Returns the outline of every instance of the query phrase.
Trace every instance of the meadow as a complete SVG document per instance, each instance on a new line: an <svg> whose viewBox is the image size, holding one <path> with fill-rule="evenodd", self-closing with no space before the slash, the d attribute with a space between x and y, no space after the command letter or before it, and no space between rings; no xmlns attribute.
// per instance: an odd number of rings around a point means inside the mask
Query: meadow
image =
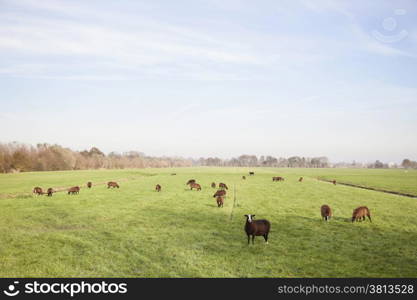
<svg viewBox="0 0 417 300"><path fill-rule="evenodd" d="M417 277L417 199L318 181L317 177L351 181L357 183L416 193L417 172L400 170L229 168L228 168L180 168L172 169L105 170L0 174L0 277L185 277L189 278L228 277ZM270 242L267 246L261 237L257 237L254 245L248 246L244 230L245 214L256 214L256 219L267 218L272 224ZM63 191L50 197L33 195L31 191L35 186L60 188L81 185L80 195L68 195ZM213 197L215 190L209 186L213 182L225 182L230 187L223 208L218 208ZM364 204L370 208L373 222L350 223L353 209ZM321 220L320 208L323 203L333 207L334 217L327 223ZM192 178L202 185L202 191L190 191L185 183ZM104 183L111 180L118 181L121 189L107 189ZM286 182L272 182L272 176L284 176ZM87 180L97 184L90 190L85 187ZM153 190L158 183L162 185L162 192L158 193ZM251 169L256 172L255 177L246 175ZM304 182L298 182L299 176L304 176Z"/></svg>

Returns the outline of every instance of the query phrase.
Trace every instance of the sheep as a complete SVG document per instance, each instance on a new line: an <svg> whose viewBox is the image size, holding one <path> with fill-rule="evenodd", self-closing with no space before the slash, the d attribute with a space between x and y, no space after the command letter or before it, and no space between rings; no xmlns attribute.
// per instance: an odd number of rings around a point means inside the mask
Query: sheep
<svg viewBox="0 0 417 300"><path fill-rule="evenodd" d="M108 188L112 187L113 188L117 188L115 187L119 188L119 186L117 182L108 182L107 187L108 185Z"/></svg>
<svg viewBox="0 0 417 300"><path fill-rule="evenodd" d="M252 235L252 244L254 244L255 235L256 236L263 236L265 240L266 244L268 244L268 236L270 231L271 225L269 221L267 220L254 220L255 215L253 215L247 214L249 215L244 215L246 218L246 223L244 229L247 235L248 239L248 245L250 245L250 238Z"/></svg>
<svg viewBox="0 0 417 300"><path fill-rule="evenodd" d="M284 181L284 178L282 177L274 177L271 179L275 182L276 181Z"/></svg>
<svg viewBox="0 0 417 300"><path fill-rule="evenodd" d="M47 196L49 197L53 197L52 196L55 191L54 192L53 188L48 188L47 192Z"/></svg>
<svg viewBox="0 0 417 300"><path fill-rule="evenodd" d="M256 174L253 172L249 172L250 177L251 176L254 176Z"/></svg>
<svg viewBox="0 0 417 300"><path fill-rule="evenodd" d="M73 194L78 194L80 190L80 187L78 186L74 186L76 187L72 187L68 189L68 195L72 194L75 195Z"/></svg>
<svg viewBox="0 0 417 300"><path fill-rule="evenodd" d="M214 181L211 185L212 188L216 188L216 183Z"/></svg>
<svg viewBox="0 0 417 300"><path fill-rule="evenodd" d="M333 180L332 182L335 186L337 184L336 180Z"/></svg>
<svg viewBox="0 0 417 300"><path fill-rule="evenodd" d="M213 196L213 198L220 197L224 197L226 195L226 191L224 190L218 190Z"/></svg>
<svg viewBox="0 0 417 300"><path fill-rule="evenodd" d="M37 194L38 195L42 195L43 193L43 192L42 188L38 187L36 187L33 189L33 193Z"/></svg>
<svg viewBox="0 0 417 300"><path fill-rule="evenodd" d="M216 201L219 208L224 206L224 198L220 196L218 197L217 197Z"/></svg>
<svg viewBox="0 0 417 300"><path fill-rule="evenodd" d="M196 183L196 180L194 179L190 179L186 184L186 185L190 185Z"/></svg>
<svg viewBox="0 0 417 300"><path fill-rule="evenodd" d="M321 208L321 214L322 218L326 221L330 220L330 219L332 216L332 212L331 208L327 205L323 205Z"/></svg>
<svg viewBox="0 0 417 300"><path fill-rule="evenodd" d="M366 215L372 223L370 211L367 206L361 206L363 207L359 207L354 210L352 216L352 223L355 221L365 221L366 219Z"/></svg>
<svg viewBox="0 0 417 300"><path fill-rule="evenodd" d="M242 180L246 180L246 176L242 176Z"/></svg>
<svg viewBox="0 0 417 300"><path fill-rule="evenodd" d="M299 182L303 182L303 177L300 177L299 180Z"/></svg>
<svg viewBox="0 0 417 300"><path fill-rule="evenodd" d="M88 182L87 184L87 188L91 189L92 187L92 182Z"/></svg>
<svg viewBox="0 0 417 300"><path fill-rule="evenodd" d="M228 189L227 185L223 183L219 183L219 187L220 189L224 189L228 190Z"/></svg>
<svg viewBox="0 0 417 300"><path fill-rule="evenodd" d="M158 192L160 192L162 188L161 185L157 184L155 190Z"/></svg>
<svg viewBox="0 0 417 300"><path fill-rule="evenodd" d="M195 189L194 188L198 190L196 191L201 191L202 189L200 185L196 183L192 183L191 185L190 183L191 190Z"/></svg>

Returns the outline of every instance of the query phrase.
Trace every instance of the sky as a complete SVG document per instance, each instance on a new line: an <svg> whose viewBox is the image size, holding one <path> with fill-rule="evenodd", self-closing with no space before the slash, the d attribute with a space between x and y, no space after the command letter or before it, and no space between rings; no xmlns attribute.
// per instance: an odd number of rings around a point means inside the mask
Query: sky
<svg viewBox="0 0 417 300"><path fill-rule="evenodd" d="M405 158L417 160L417 1L343 1L265 0L255 1L235 0L119 1L97 0L82 1L28 0L0 0L0 142L46 143L57 144L76 150L84 150L95 146L105 152L137 150L153 156L210 157L228 158L242 154L271 155L279 157L298 156L327 156L331 161L400 162Z"/></svg>

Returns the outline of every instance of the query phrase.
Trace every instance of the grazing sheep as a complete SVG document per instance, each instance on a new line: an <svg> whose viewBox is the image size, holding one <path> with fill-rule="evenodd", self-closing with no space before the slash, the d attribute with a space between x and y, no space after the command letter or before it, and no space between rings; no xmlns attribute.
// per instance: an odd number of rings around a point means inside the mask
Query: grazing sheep
<svg viewBox="0 0 417 300"><path fill-rule="evenodd" d="M191 190L195 189L194 188L198 190L196 191L201 191L202 189L200 185L196 183L192 183L191 185L190 183Z"/></svg>
<svg viewBox="0 0 417 300"><path fill-rule="evenodd" d="M246 180L246 176L242 176L242 179L245 180Z"/></svg>
<svg viewBox="0 0 417 300"><path fill-rule="evenodd" d="M226 195L226 191L224 190L218 190L213 196L213 198L220 197L224 197Z"/></svg>
<svg viewBox="0 0 417 300"><path fill-rule="evenodd" d="M47 192L47 196L49 197L53 197L52 196L54 192L53 188L48 188Z"/></svg>
<svg viewBox="0 0 417 300"><path fill-rule="evenodd" d="M190 185L196 183L196 180L194 179L190 179L186 184L186 185Z"/></svg>
<svg viewBox="0 0 417 300"><path fill-rule="evenodd" d="M332 182L335 186L337 184L336 180L333 180Z"/></svg>
<svg viewBox="0 0 417 300"><path fill-rule="evenodd" d="M366 219L366 215L372 223L370 211L366 206L356 208L353 212L352 219L352 223L355 221L365 221Z"/></svg>
<svg viewBox="0 0 417 300"><path fill-rule="evenodd" d="M76 187L72 187L68 189L68 195L73 194L71 195L78 194L79 194L80 188L79 186L74 186Z"/></svg>
<svg viewBox="0 0 417 300"><path fill-rule="evenodd" d="M330 220L330 219L332 216L332 212L331 208L327 205L323 205L321 208L321 214L322 218L326 221Z"/></svg>
<svg viewBox="0 0 417 300"><path fill-rule="evenodd" d="M244 229L247 235L248 239L248 246L250 243L250 238L252 235L252 244L254 244L255 235L256 236L263 236L265 240L265 241L268 245L268 236L270 231L271 225L269 221L267 220L254 220L255 215L249 215L251 214L247 215L243 215L247 218L246 223Z"/></svg>
<svg viewBox="0 0 417 300"><path fill-rule="evenodd" d="M117 182L108 182L108 188L119 188L119 186Z"/></svg>
<svg viewBox="0 0 417 300"><path fill-rule="evenodd" d="M217 197L216 201L219 208L222 207L223 207L224 203L224 198L219 196L220 197Z"/></svg>
<svg viewBox="0 0 417 300"><path fill-rule="evenodd" d="M216 188L216 183L213 182L211 185L212 188Z"/></svg>
<svg viewBox="0 0 417 300"><path fill-rule="evenodd" d="M33 193L37 194L38 195L42 195L43 193L43 192L42 188L38 187L36 187L33 189Z"/></svg>
<svg viewBox="0 0 417 300"><path fill-rule="evenodd" d="M88 182L87 184L87 188L91 189L92 187L92 182Z"/></svg>
<svg viewBox="0 0 417 300"><path fill-rule="evenodd" d="M303 177L300 177L299 182L303 182Z"/></svg>
<svg viewBox="0 0 417 300"><path fill-rule="evenodd" d="M283 181L286 180L282 177L274 177L271 179L275 182L279 181Z"/></svg>
<svg viewBox="0 0 417 300"><path fill-rule="evenodd" d="M219 183L219 187L220 189L224 189L228 190L228 189L227 185L223 183Z"/></svg>
<svg viewBox="0 0 417 300"><path fill-rule="evenodd" d="M158 192L160 192L162 188L161 185L157 184L155 190Z"/></svg>
<svg viewBox="0 0 417 300"><path fill-rule="evenodd" d="M253 172L249 172L250 177L251 176L254 176L256 174Z"/></svg>

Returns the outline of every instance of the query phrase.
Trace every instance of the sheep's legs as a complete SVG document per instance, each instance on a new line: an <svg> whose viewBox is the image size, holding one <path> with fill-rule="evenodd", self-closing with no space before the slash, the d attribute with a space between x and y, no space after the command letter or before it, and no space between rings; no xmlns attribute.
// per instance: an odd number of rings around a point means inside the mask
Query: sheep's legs
<svg viewBox="0 0 417 300"><path fill-rule="evenodd" d="M253 235L252 238L252 243L254 246L255 235Z"/></svg>
<svg viewBox="0 0 417 300"><path fill-rule="evenodd" d="M265 234L264 237L266 244L268 244L268 234Z"/></svg>
<svg viewBox="0 0 417 300"><path fill-rule="evenodd" d="M248 245L250 245L250 235L248 235Z"/></svg>

